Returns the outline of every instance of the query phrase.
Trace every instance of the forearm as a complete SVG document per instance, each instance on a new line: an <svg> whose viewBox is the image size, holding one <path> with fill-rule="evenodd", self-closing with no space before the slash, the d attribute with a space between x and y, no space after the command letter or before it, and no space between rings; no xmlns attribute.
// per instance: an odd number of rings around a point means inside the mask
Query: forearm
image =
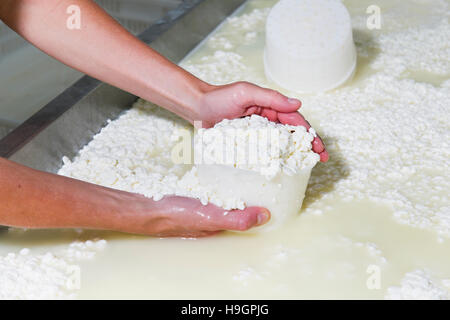
<svg viewBox="0 0 450 320"><path fill-rule="evenodd" d="M118 191L72 179L31 169L7 160L0 158L0 225L30 228L84 228L121 230L128 220L131 225L140 211L138 196L133 194ZM146 212L150 215L150 207Z"/></svg>
<svg viewBox="0 0 450 320"><path fill-rule="evenodd" d="M238 210L226 211L212 204L202 205L200 201L196 199L173 196L169 196L157 201L139 195L107 188L65 177L34 170L4 159L0 157L0 225L29 228L80 228L110 230L139 234L162 236L177 236L192 237L212 235L221 230L227 229L244 231L254 226L263 224L269 219L270 214L266 209L258 207L249 207L242 211Z"/></svg>
<svg viewBox="0 0 450 320"><path fill-rule="evenodd" d="M0 18L14 30L43 51L66 64L89 75L158 104L191 121L193 116L195 107L203 92L209 89L208 85L172 63L132 35L91 0L81 0L75 1L69 0L2 0L0 7ZM81 28L70 30L66 25L69 15L66 11L69 6L74 4L80 7Z"/></svg>

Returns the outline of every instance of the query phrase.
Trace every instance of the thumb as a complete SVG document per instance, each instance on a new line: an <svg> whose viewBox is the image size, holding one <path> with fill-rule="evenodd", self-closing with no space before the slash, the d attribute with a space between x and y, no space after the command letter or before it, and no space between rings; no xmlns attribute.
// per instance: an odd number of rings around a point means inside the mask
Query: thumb
<svg viewBox="0 0 450 320"><path fill-rule="evenodd" d="M261 207L248 207L243 210L236 210L226 211L223 217L224 217L223 226L227 230L245 231L253 227L264 225L266 223L270 220L270 211L265 208Z"/></svg>

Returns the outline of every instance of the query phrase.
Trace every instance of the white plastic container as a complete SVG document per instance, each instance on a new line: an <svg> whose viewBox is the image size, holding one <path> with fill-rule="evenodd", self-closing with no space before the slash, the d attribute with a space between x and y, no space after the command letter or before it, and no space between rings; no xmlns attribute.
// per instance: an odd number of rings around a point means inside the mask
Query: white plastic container
<svg viewBox="0 0 450 320"><path fill-rule="evenodd" d="M238 197L246 202L246 206L260 206L269 209L271 213L271 218L269 222L263 226L252 229L248 231L267 231L278 227L286 223L291 219L295 218L299 213L302 205L312 168L306 168L298 172L294 175L290 176L281 172L271 180L268 180L257 172L223 165L217 165L203 164L197 166L200 184L205 185L224 199L234 197Z"/></svg>
<svg viewBox="0 0 450 320"><path fill-rule="evenodd" d="M350 16L347 10L340 0L280 0L272 9L267 19L266 26L266 43L264 55L264 61L266 77L281 87L296 92L320 92L330 90L341 85L352 77L356 66L356 52L353 40Z"/></svg>

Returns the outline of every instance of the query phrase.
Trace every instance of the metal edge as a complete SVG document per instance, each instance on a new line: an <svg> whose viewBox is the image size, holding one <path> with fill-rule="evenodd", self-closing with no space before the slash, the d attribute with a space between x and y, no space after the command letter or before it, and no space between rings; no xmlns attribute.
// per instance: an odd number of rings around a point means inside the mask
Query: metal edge
<svg viewBox="0 0 450 320"><path fill-rule="evenodd" d="M84 76L64 91L32 116L16 128L11 131L7 136L0 140L0 157L8 158L18 151L31 140L68 110L74 105L100 85L101 82L88 76Z"/></svg>

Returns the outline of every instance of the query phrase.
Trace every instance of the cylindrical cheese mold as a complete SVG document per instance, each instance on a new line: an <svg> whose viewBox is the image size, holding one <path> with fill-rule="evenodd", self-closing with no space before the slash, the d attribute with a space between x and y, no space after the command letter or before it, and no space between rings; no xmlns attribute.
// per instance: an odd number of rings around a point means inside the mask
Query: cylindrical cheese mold
<svg viewBox="0 0 450 320"><path fill-rule="evenodd" d="M296 92L322 92L338 87L352 77L356 66L356 53L353 40L350 16L347 10L340 0L280 0L272 9L267 19L266 26L266 40L264 56L264 61L266 77L281 87Z"/></svg>

